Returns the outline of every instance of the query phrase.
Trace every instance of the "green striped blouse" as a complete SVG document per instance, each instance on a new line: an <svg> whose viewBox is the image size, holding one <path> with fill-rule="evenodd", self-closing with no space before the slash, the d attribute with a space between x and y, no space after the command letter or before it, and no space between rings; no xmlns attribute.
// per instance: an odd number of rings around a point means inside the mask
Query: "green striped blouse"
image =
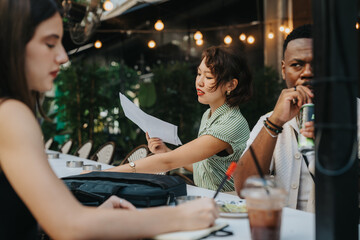
<svg viewBox="0 0 360 240"><path fill-rule="evenodd" d="M205 135L210 135L230 144L233 150L233 153L227 156L222 157L217 155L212 156L199 162L193 163L193 175L196 186L212 190L216 190L220 184L230 163L234 161L237 162L239 159L246 146L246 143L249 137L250 131L248 124L238 107L231 107L226 103L221 106L209 117L210 109L207 110L203 115L200 126L198 137ZM225 183L222 191L234 191L234 183L232 178Z"/></svg>

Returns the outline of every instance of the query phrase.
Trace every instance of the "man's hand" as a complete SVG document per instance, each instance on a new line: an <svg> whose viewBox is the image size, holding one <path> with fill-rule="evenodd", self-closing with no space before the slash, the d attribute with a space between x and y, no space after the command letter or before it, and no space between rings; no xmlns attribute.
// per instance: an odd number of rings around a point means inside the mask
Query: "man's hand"
<svg viewBox="0 0 360 240"><path fill-rule="evenodd" d="M313 121L309 121L304 124L305 126L305 128L300 129L300 133L304 136L308 138L312 138L315 139L315 130L314 123Z"/></svg>
<svg viewBox="0 0 360 240"><path fill-rule="evenodd" d="M311 103L314 96L313 92L309 88L305 86L300 85L295 87L283 90L280 95L277 102L272 115L269 117L270 121L279 126L283 126L287 122L299 114L300 109L302 105L307 103Z"/></svg>

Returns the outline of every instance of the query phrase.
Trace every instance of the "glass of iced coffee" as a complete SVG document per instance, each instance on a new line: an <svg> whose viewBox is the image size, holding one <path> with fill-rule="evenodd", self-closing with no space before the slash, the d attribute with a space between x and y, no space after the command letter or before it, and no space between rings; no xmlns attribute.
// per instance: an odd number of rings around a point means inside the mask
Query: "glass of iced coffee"
<svg viewBox="0 0 360 240"><path fill-rule="evenodd" d="M241 193L246 198L246 205L248 213L252 240L280 240L280 235L281 223L282 209L285 204L287 195L285 190L281 188L278 188L270 178L266 178L266 180L254 176L247 179L245 186Z"/></svg>

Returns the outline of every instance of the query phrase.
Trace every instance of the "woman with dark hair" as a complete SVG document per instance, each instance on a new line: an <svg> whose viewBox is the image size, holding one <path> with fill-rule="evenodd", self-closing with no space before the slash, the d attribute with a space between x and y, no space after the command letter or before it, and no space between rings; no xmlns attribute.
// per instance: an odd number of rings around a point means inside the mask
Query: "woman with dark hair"
<svg viewBox="0 0 360 240"><path fill-rule="evenodd" d="M49 165L44 149L44 145L41 131L35 117L36 99L39 93L50 90L53 86L53 81L59 71L60 65L66 62L68 58L61 42L63 34L62 20L54 0L0 0L0 145L0 239L37 239L38 224L54 239L124 239L147 238L160 233L181 230L191 230L209 227L213 224L218 214L213 199L203 199L174 207L150 208L139 211L127 201L114 196L110 197L100 208L86 207L80 204L66 187L56 176Z"/></svg>
<svg viewBox="0 0 360 240"><path fill-rule="evenodd" d="M239 105L249 99L252 93L250 72L243 54L235 49L224 46L219 46L206 49L203 53L201 62L198 68L198 72L195 83L199 103L208 104L210 108L203 114L199 131L198 138L174 150L170 150L159 138L151 138L146 134L149 148L154 155L128 164L109 169L108 171L154 173L168 171L180 167L184 167L193 172L194 182L197 186L213 190L217 189L225 175L227 169L231 162L237 162L246 146L246 142L249 137L250 130L247 122L240 112ZM226 182L222 190L225 191L234 191L234 184L232 180Z"/></svg>

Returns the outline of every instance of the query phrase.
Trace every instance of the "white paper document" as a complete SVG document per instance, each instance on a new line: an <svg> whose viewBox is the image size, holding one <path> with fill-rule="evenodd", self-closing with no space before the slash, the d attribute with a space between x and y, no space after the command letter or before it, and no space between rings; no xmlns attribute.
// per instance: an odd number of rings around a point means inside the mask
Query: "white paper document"
<svg viewBox="0 0 360 240"><path fill-rule="evenodd" d="M126 117L135 123L139 128L145 132L148 132L150 137L154 137L159 138L164 142L169 143L175 145L180 145L182 144L177 134L177 126L164 121L147 114L144 112L124 95L121 93L119 93L120 98L120 102Z"/></svg>

